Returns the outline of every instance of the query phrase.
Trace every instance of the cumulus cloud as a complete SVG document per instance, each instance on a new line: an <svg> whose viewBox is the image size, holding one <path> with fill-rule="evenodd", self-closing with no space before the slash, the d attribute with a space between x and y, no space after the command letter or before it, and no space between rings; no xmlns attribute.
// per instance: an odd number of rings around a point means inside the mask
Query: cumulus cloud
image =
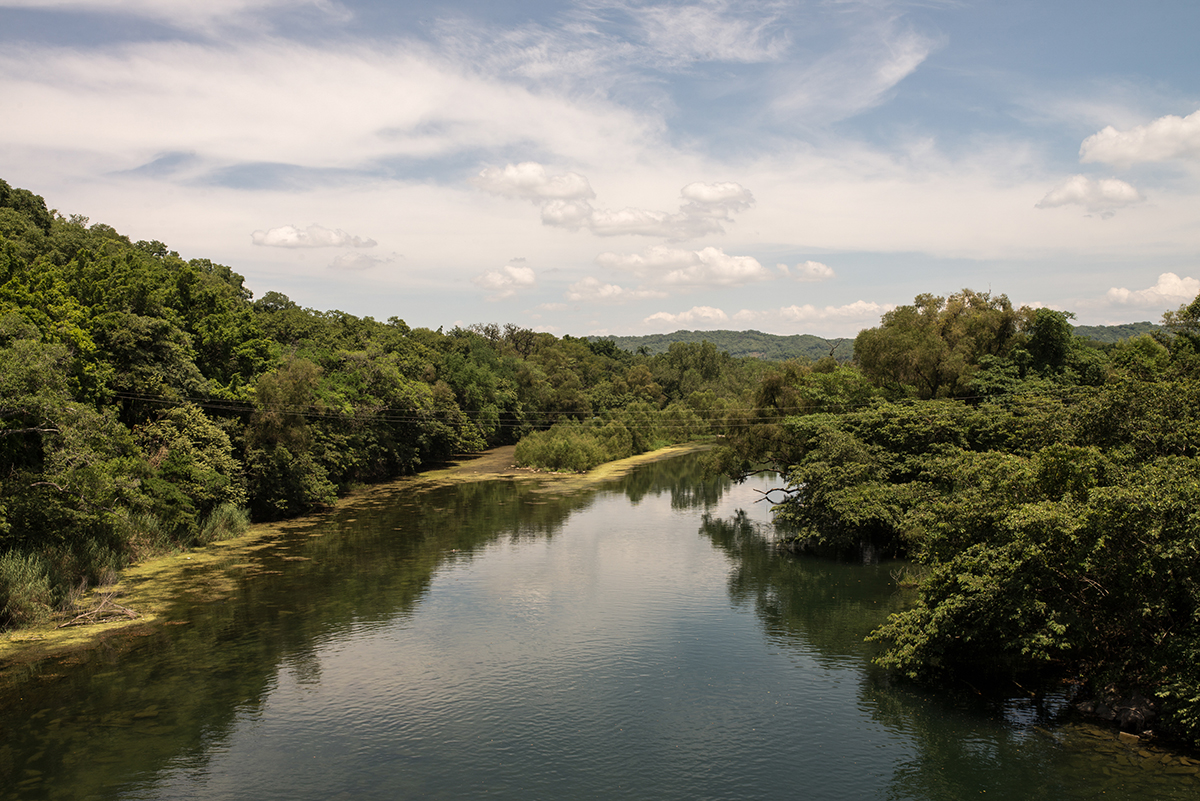
<svg viewBox="0 0 1200 801"><path fill-rule="evenodd" d="M552 175L538 162L523 162L484 169L472 181L479 189L503 196L528 199L541 208L542 224L574 230L586 229L599 236L637 235L682 240L724 231L723 223L733 222L733 214L751 208L755 200L749 190L734 182L705 183L697 182L686 185L681 191L682 202L677 213L637 208L597 209L589 201L596 197L586 177L572 172Z"/></svg>
<svg viewBox="0 0 1200 801"><path fill-rule="evenodd" d="M574 302L623 302L651 298L661 298L666 296L665 292L654 290L639 289L633 290L622 287L616 284L606 284L593 277L589 276L570 286L566 294L567 299Z"/></svg>
<svg viewBox="0 0 1200 801"><path fill-rule="evenodd" d="M574 172L550 175L544 166L535 162L523 162L518 164L509 164L502 168L490 167L481 171L472 181L478 187L489 192L509 197L527 198L535 201L566 200L586 200L596 197L586 177Z"/></svg>
<svg viewBox="0 0 1200 801"><path fill-rule="evenodd" d="M676 314L665 312L658 312L644 319L645 323L663 322L675 325L689 323L721 323L729 320L728 315L720 309L709 306L694 306L689 310Z"/></svg>
<svg viewBox="0 0 1200 801"><path fill-rule="evenodd" d="M473 278L472 282L489 293L488 300L498 300L514 296L519 289L533 286L536 282L535 272L532 268L520 265L508 264L498 270L492 270Z"/></svg>
<svg viewBox="0 0 1200 801"><path fill-rule="evenodd" d="M330 229L314 224L302 229L290 225L264 230L258 230L252 233L252 242L256 245L273 247L294 248L347 247L360 248L376 247L377 243L372 239L353 236L340 229Z"/></svg>
<svg viewBox="0 0 1200 801"><path fill-rule="evenodd" d="M1106 218L1113 215L1114 210L1140 202L1145 199L1138 190L1128 183L1115 178L1094 180L1082 175L1074 175L1049 192L1036 204L1036 208L1051 208L1069 205L1078 205L1093 213L1097 213Z"/></svg>
<svg viewBox="0 0 1200 801"><path fill-rule="evenodd" d="M722 249L710 246L697 251L656 245L639 254L600 253L595 260L603 267L631 272L649 283L667 286L736 286L772 278L771 273L752 257L725 254Z"/></svg>
<svg viewBox="0 0 1200 801"><path fill-rule="evenodd" d="M811 282L827 280L835 277L834 271L828 266L820 262L809 260L796 265L796 281ZM784 275L791 275L791 271L786 264L778 264L777 269Z"/></svg>
<svg viewBox="0 0 1200 801"><path fill-rule="evenodd" d="M1181 277L1172 272L1161 273L1154 286L1140 290L1130 290L1126 288L1110 288L1106 295L1109 301L1120 304L1155 308L1174 307L1192 300L1200 293L1200 280L1190 277Z"/></svg>
<svg viewBox="0 0 1200 801"><path fill-rule="evenodd" d="M1163 161L1177 158L1200 157L1200 110L1186 117L1171 115L1163 116L1144 126L1136 126L1126 131L1120 131L1112 126L1108 126L1084 140L1080 149L1080 162L1099 162L1128 167L1134 163Z"/></svg>

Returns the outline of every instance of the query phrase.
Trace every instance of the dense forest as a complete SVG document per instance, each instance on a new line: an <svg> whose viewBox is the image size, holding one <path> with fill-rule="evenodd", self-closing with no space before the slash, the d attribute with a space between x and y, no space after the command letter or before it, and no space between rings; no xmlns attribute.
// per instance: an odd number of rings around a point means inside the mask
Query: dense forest
<svg viewBox="0 0 1200 801"><path fill-rule="evenodd" d="M1200 745L1200 328L1200 298L1112 343L1077 337L1066 312L1013 307L1006 297L964 290L947 297L920 295L856 337L850 362L826 340L813 357L780 362L726 352L714 341L672 342L662 352L490 323L444 331L301 307L275 291L255 298L235 271L202 258L186 260L160 242L132 241L107 225L51 212L41 197L0 181L0 628L42 620L70 603L81 587L105 581L129 562L226 537L255 520L277 519L328 506L355 485L409 473L464 451L516 443L519 463L572 471L693 437L720 437L711 466L737 476L768 467L785 473L788 487L773 496L794 550L836 555L905 556L917 600L876 632L882 664L919 682L1069 680L1116 704L1141 692L1151 701L1107 710L1135 731L1157 713L1160 724Z"/></svg>
<svg viewBox="0 0 1200 801"><path fill-rule="evenodd" d="M554 336L511 325L481 324L446 332L411 328L396 316L384 322L345 313L302 308L277 291L254 298L237 272L205 259L185 260L160 242L131 241L108 225L51 213L41 197L0 182L0 627L37 621L69 601L81 586L103 581L132 560L213 540L242 529L250 519L276 519L327 506L354 485L406 474L459 453L525 440L518 456L527 463L553 469L580 469L689 437L717 433L764 368L756 359L737 360L707 344L678 345L653 358L629 353L609 343Z"/></svg>
<svg viewBox="0 0 1200 801"><path fill-rule="evenodd" d="M787 366L766 376L753 403L761 425L733 432L721 457L723 469L741 475L768 465L787 474L788 488L775 494L777 518L791 526L794 550L829 554L905 556L916 563L901 579L917 587L916 603L871 635L885 646L879 663L917 681L1036 686L1045 681L1074 681L1095 701L1091 708L1132 731L1162 727L1200 745L1200 409L1200 298L1164 316L1162 329L1107 346L1074 336L1066 313L1012 307L1006 297L965 291L947 297L923 296L884 315L880 326L862 331L855 341L856 363L827 373L811 367Z"/></svg>

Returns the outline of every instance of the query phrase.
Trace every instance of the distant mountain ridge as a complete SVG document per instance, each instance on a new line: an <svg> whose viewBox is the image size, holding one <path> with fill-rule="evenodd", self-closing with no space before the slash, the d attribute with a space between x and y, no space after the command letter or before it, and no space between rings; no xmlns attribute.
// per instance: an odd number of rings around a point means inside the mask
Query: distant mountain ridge
<svg viewBox="0 0 1200 801"><path fill-rule="evenodd" d="M790 359L819 359L832 354L842 362L853 358L853 337L828 339L812 335L773 335L754 330L741 331L721 330L699 331L679 330L672 333L637 336L590 336L588 340L611 340L619 349L635 352L644 347L650 355L665 353L674 342L691 343L710 342L718 349L736 358L749 356L769 361L782 361Z"/></svg>
<svg viewBox="0 0 1200 801"><path fill-rule="evenodd" d="M609 340L622 350L637 352L643 347L649 355L665 353L674 342L691 343L710 342L718 349L736 358L753 357L768 361L783 361L791 359L814 360L833 355L840 361L851 361L854 351L854 337L828 339L810 334L786 335L774 335L754 330L739 331L725 330L679 330L672 333L637 336L588 336L589 341ZM1076 336L1103 343L1112 343L1158 330L1162 326L1146 321L1133 323L1103 326L1074 326Z"/></svg>
<svg viewBox="0 0 1200 801"><path fill-rule="evenodd" d="M1094 326L1074 326L1074 332L1076 336L1104 343L1112 343L1160 330L1162 326L1147 321L1123 324Z"/></svg>

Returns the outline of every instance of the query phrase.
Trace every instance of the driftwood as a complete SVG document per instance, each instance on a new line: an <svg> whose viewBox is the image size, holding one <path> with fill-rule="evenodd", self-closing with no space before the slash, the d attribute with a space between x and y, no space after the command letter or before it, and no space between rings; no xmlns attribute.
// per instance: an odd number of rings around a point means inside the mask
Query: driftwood
<svg viewBox="0 0 1200 801"><path fill-rule="evenodd" d="M129 608L117 604L112 601L113 595L107 594L97 606L56 627L61 628L76 625L85 625L106 622L122 618L136 619L140 614Z"/></svg>

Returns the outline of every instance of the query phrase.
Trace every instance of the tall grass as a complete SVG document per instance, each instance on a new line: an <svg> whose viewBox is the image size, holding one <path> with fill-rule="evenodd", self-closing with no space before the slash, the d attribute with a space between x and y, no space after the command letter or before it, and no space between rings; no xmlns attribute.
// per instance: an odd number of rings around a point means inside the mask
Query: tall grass
<svg viewBox="0 0 1200 801"><path fill-rule="evenodd" d="M204 521L195 539L196 544L205 545L212 542L229 539L238 536L246 531L250 524L249 512L229 502L225 502L215 508Z"/></svg>
<svg viewBox="0 0 1200 801"><path fill-rule="evenodd" d="M50 573L50 566L42 555L10 551L0 555L0 626L22 626L42 622L49 618L57 596Z"/></svg>

